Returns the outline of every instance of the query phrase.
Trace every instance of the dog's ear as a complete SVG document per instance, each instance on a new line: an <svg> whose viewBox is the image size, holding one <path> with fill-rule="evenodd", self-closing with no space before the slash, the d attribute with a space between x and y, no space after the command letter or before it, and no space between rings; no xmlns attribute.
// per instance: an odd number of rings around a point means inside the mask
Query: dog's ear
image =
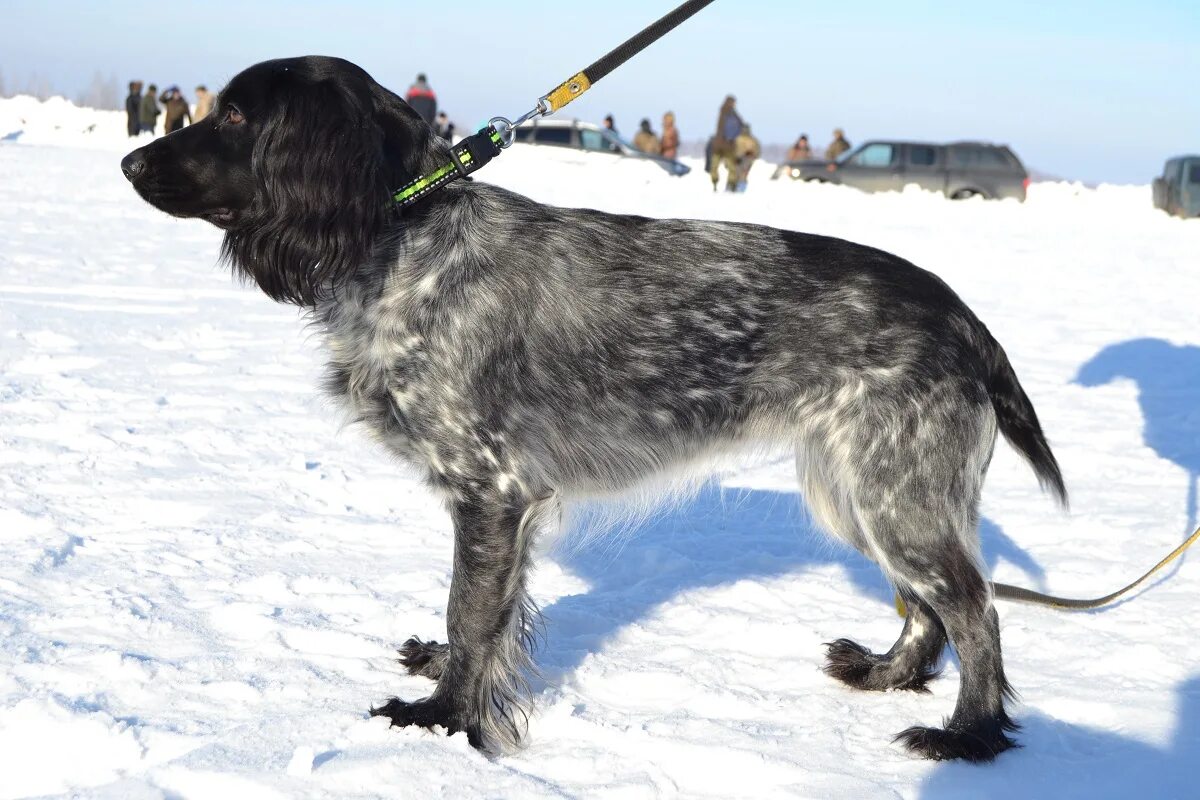
<svg viewBox="0 0 1200 800"><path fill-rule="evenodd" d="M270 90L271 113L256 142L252 168L257 186L255 202L246 219L226 234L223 250L236 269L253 280L273 299L310 306L368 258L391 212L385 131L376 118L369 91L328 77L316 81L282 69Z"/></svg>
<svg viewBox="0 0 1200 800"><path fill-rule="evenodd" d="M432 128L400 97L371 80L370 91L377 122L383 131L384 139L384 150L389 186L392 190L398 190L418 177L427 174L449 162L448 148L436 137Z"/></svg>

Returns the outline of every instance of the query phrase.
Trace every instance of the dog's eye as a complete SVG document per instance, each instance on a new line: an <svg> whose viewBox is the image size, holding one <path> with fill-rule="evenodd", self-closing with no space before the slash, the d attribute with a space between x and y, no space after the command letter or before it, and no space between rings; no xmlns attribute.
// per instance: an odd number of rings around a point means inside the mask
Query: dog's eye
<svg viewBox="0 0 1200 800"><path fill-rule="evenodd" d="M229 106L224 117L224 121L229 124L234 125L240 124L244 121L244 117L240 110L233 106Z"/></svg>

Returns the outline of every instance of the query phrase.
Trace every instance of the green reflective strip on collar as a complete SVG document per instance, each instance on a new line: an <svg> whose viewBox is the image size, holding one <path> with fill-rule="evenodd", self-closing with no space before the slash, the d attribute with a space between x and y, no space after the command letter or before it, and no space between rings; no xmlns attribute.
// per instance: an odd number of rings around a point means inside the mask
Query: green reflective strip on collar
<svg viewBox="0 0 1200 800"><path fill-rule="evenodd" d="M421 176L393 194L393 200L402 206L409 205L457 177L470 174L488 163L503 147L503 138L499 132L490 127L461 142L452 148L450 153L452 162L425 176ZM486 132L488 144L495 150L484 153L476 143Z"/></svg>
<svg viewBox="0 0 1200 800"><path fill-rule="evenodd" d="M395 194L393 199L397 202L401 202L415 195L428 188L433 184L447 175L456 171L454 164L447 164L429 175L419 178L415 181Z"/></svg>

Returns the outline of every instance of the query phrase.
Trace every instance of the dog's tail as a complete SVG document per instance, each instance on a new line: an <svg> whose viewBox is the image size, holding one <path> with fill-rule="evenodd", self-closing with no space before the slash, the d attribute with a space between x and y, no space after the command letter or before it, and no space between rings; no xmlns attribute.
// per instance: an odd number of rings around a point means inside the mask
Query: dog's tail
<svg viewBox="0 0 1200 800"><path fill-rule="evenodd" d="M997 419L1000 431L1008 442L1030 463L1043 489L1051 492L1064 509L1068 506L1067 492L1059 466L1046 440L1032 404L1023 389L1002 347L993 339L994 349L988 391Z"/></svg>

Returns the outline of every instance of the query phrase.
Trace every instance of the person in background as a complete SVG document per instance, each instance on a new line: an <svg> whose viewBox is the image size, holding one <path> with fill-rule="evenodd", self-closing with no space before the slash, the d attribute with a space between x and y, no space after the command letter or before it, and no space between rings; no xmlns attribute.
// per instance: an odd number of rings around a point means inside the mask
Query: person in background
<svg viewBox="0 0 1200 800"><path fill-rule="evenodd" d="M612 134L616 139L620 140L620 135L615 126L615 122L612 114L608 114L604 118L602 123L604 128ZM621 152L621 146L614 142L610 146L612 152L619 153Z"/></svg>
<svg viewBox="0 0 1200 800"><path fill-rule="evenodd" d="M156 84L150 84L142 97L139 112L140 133L148 132L154 134L157 118L160 113L156 97L157 89Z"/></svg>
<svg viewBox="0 0 1200 800"><path fill-rule="evenodd" d="M826 149L825 160L831 162L836 161L843 154L851 149L851 143L846 139L842 129L838 128L833 130L834 139Z"/></svg>
<svg viewBox="0 0 1200 800"><path fill-rule="evenodd" d="M196 122L204 118L212 109L213 98L204 85L199 85L195 87L196 98L197 98L194 112L192 114L192 122Z"/></svg>
<svg viewBox="0 0 1200 800"><path fill-rule="evenodd" d="M731 95L726 97L720 108L716 132L712 140L712 155L710 161L710 174L714 192L717 191L720 169L723 163L726 169L726 190L732 192L737 190L738 173L737 160L734 144L744 125L736 110L736 98Z"/></svg>
<svg viewBox="0 0 1200 800"><path fill-rule="evenodd" d="M675 124L675 117L673 112L667 111L663 117L663 129L660 142L661 146L661 155L666 158L673 160L677 159L680 142L680 137L679 132Z"/></svg>
<svg viewBox="0 0 1200 800"><path fill-rule="evenodd" d="M796 162L810 160L814 157L812 151L807 134L802 133L798 139L789 149L784 163L778 165L770 180L776 180L787 171L790 174L789 164Z"/></svg>
<svg viewBox="0 0 1200 800"><path fill-rule="evenodd" d="M184 120L192 121L188 103L177 86L171 86L162 94L162 100L165 111L164 118L164 132L168 134L181 129L184 125Z"/></svg>
<svg viewBox="0 0 1200 800"><path fill-rule="evenodd" d="M415 84L411 85L405 97L406 101L428 124L433 125L437 114L437 100L436 95L428 83L427 77L423 72L416 76Z"/></svg>
<svg viewBox="0 0 1200 800"><path fill-rule="evenodd" d="M638 133L634 136L633 143L634 147L642 152L650 154L657 155L661 152L661 144L652 129L649 119L643 119L640 124Z"/></svg>
<svg viewBox="0 0 1200 800"><path fill-rule="evenodd" d="M138 81L130 81L129 86L129 94L125 101L125 109L127 116L127 132L130 137L136 137L141 132L140 115L142 83Z"/></svg>
<svg viewBox="0 0 1200 800"><path fill-rule="evenodd" d="M753 163L761 156L761 146L759 142L751 133L750 124L744 124L734 143L734 149L737 167L736 191L744 192L747 186L749 173Z"/></svg>
<svg viewBox="0 0 1200 800"><path fill-rule="evenodd" d="M440 111L437 115L434 126L435 133L448 143L452 143L455 132L455 125L449 120L448 116L444 111Z"/></svg>

